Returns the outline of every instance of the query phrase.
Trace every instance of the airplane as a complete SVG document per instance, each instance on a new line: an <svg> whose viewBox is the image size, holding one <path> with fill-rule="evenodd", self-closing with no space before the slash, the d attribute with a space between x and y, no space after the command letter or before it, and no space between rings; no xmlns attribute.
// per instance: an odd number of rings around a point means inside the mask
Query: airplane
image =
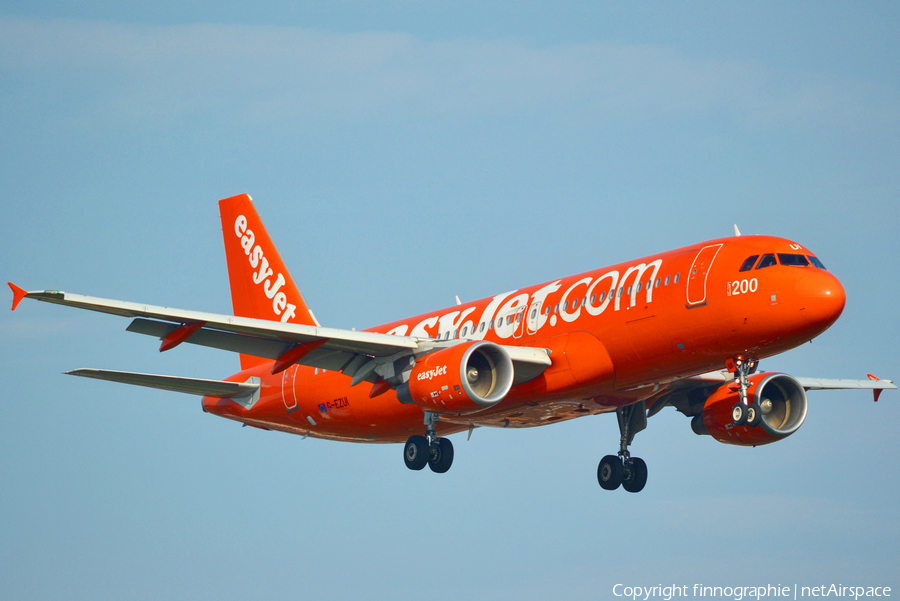
<svg viewBox="0 0 900 601"><path fill-rule="evenodd" d="M814 339L836 322L845 305L845 290L812 251L793 241L773 236L740 236L717 239L480 299L360 331L322 327L302 296L270 238L248 194L219 200L219 205L234 315L223 315L84 296L55 290L27 291L9 282L13 295L12 311L25 298L132 318L127 331L160 338L160 352L188 343L239 353L241 371L221 381L185 377L82 368L67 374L202 396L202 411L258 428L338 441L403 444L404 464L410 469L445 473L455 460L450 435L479 427L520 428L546 425L587 415L616 413L620 434L619 451L600 460L596 477L602 489L640 492L647 482L647 464L628 450L636 436L663 407L671 406L691 419L691 430L725 444L751 446L773 443L793 434L807 418L807 390L872 389L876 402L884 389L897 389L893 382L869 375L867 380L805 378L758 370L759 361Z"/></svg>

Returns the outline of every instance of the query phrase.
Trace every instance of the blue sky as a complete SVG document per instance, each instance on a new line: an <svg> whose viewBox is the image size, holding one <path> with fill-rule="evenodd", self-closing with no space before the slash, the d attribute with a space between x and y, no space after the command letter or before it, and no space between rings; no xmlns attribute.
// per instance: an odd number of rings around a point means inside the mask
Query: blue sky
<svg viewBox="0 0 900 601"><path fill-rule="evenodd" d="M625 4L356 2L287 4L157 2L139 9L102 3L6 2L0 5L0 165L5 225L0 244L2 276L28 289L52 289L222 313L231 311L216 200L247 191L317 316L326 325L361 328L471 299L727 234L733 229L790 237L812 248L845 285L849 302L840 321L813 343L764 362L763 368L804 376L860 378L869 373L900 379L895 351L900 173L900 7L895 3L694 3L682 8ZM618 445L614 417L590 417L530 431L477 430L470 441L457 437L455 467L444 476L406 471L399 446L328 443L255 430L203 414L195 397L69 378L62 371L89 366L221 379L239 368L236 356L186 345L161 355L152 341L125 333L126 320L30 302L0 316L0 361L6 408L0 426L0 586L3 597L72 599L405 598L608 598L614 584L854 584L898 587L898 393L873 404L868 393L813 392L808 421L792 438L758 449L733 448L691 433L689 420L669 409L652 418L632 449L649 463L649 482L642 494L604 493L595 482L596 463Z"/></svg>

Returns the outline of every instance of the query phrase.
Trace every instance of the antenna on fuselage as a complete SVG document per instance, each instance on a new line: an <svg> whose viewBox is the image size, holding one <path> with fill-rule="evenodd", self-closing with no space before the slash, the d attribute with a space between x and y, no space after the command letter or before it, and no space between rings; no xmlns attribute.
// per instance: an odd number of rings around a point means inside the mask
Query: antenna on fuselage
<svg viewBox="0 0 900 601"><path fill-rule="evenodd" d="M737 224L734 224L734 228L735 236L741 236L741 234L738 228Z"/></svg>
<svg viewBox="0 0 900 601"><path fill-rule="evenodd" d="M460 305L462 304L460 300L458 295L455 296L456 304L456 305Z"/></svg>

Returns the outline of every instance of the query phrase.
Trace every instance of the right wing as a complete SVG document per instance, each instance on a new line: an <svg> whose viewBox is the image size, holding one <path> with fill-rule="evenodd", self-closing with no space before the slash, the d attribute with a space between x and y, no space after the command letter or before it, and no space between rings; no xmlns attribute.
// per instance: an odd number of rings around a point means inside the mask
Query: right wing
<svg viewBox="0 0 900 601"><path fill-rule="evenodd" d="M371 361L381 364L391 363L394 359L414 354L424 354L434 349L458 344L461 340L439 342L422 338L356 331L184 310L73 294L60 291L39 291L27 292L11 283L14 294L13 308L24 298L116 315L134 318L126 330L164 339L160 350L166 350L184 342L277 360L287 358L293 363L337 371L349 376L366 373L362 380L374 382L378 376L373 373ZM516 365L516 384L540 375L551 363L548 351L542 348L502 346Z"/></svg>

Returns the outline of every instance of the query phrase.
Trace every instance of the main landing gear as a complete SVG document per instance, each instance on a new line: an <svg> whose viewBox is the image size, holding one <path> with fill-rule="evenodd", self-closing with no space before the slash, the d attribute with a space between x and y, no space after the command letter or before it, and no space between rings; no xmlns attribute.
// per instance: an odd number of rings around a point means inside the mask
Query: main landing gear
<svg viewBox="0 0 900 601"><path fill-rule="evenodd" d="M600 461L597 472L598 481L601 487L606 490L615 490L621 485L626 491L634 493L640 492L645 486L648 474L646 463L641 459L630 455L628 447L633 440L635 434L645 428L647 422L645 401L616 409L620 433L620 450L617 455L607 455Z"/></svg>
<svg viewBox="0 0 900 601"><path fill-rule="evenodd" d="M756 372L759 362L754 358L746 358L739 356L726 361L726 368L736 376L733 385L737 387L739 395L739 401L732 407L732 426L746 425L753 428L758 425L762 418L762 412L760 406L755 402L749 402L747 397L748 381L748 376Z"/></svg>
<svg viewBox="0 0 900 601"><path fill-rule="evenodd" d="M454 453L452 444L449 439L437 437L434 425L439 419L439 415L429 412L425 412L426 436L414 435L409 438L404 447L404 460L407 467L412 470L422 470L427 463L434 473L446 473L452 465Z"/></svg>

